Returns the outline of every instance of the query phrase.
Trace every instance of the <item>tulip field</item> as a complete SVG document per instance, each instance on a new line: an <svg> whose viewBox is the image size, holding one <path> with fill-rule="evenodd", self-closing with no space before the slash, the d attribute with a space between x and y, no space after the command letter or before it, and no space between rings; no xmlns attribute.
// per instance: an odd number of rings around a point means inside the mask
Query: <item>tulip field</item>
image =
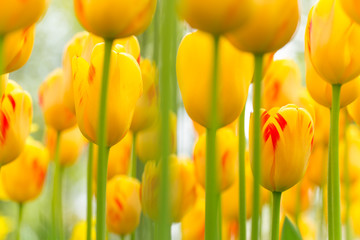
<svg viewBox="0 0 360 240"><path fill-rule="evenodd" d="M0 0L0 240L277 240L360 240L360 0L4 0Z"/></svg>

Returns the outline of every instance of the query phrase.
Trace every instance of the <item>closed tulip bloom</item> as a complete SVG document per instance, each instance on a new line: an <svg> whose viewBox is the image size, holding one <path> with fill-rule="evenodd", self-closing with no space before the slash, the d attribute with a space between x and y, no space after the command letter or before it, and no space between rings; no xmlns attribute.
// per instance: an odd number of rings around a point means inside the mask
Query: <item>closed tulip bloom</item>
<svg viewBox="0 0 360 240"><path fill-rule="evenodd" d="M272 62L270 66L266 72L263 81L264 88L262 96L263 100L262 102L263 108L268 109L275 107L280 107L292 103L299 103L302 86L301 85L301 78L300 71L298 67L294 61L290 60L279 60Z"/></svg>
<svg viewBox="0 0 360 240"><path fill-rule="evenodd" d="M62 131L69 128L73 127L76 123L76 117L72 111L68 107L64 102L65 97L67 97L65 94L69 86L65 84L63 69L57 69L48 75L46 79L40 86L38 94L39 98L39 104L42 109L46 125L47 125L53 128L57 131Z"/></svg>
<svg viewBox="0 0 360 240"><path fill-rule="evenodd" d="M11 80L9 80L4 94L0 101L0 164L3 165L13 160L19 156L23 149L26 139L30 132L30 128L32 120L32 101L30 95L21 88L18 84Z"/></svg>
<svg viewBox="0 0 360 240"><path fill-rule="evenodd" d="M49 0L35 0L19 1L15 1L1 0L0 3L1 8L0 15L0 35L4 35L4 34L28 27L36 22L42 15L45 11Z"/></svg>
<svg viewBox="0 0 360 240"><path fill-rule="evenodd" d="M24 29L19 30L5 35L3 50L4 50L3 61L3 73L12 72L22 67L28 60L31 54L33 48L35 33L35 24Z"/></svg>
<svg viewBox="0 0 360 240"><path fill-rule="evenodd" d="M156 161L160 159L161 155L161 147L160 143L161 133L161 124L158 120L154 125L147 129L141 131L137 134L136 141L136 154L141 161L144 162L154 160ZM170 147L171 153L175 153L177 148L177 119L175 114L171 112L170 115L170 140L171 138Z"/></svg>
<svg viewBox="0 0 360 240"><path fill-rule="evenodd" d="M350 18L351 18L359 24L360 24L360 2L356 0L341 0L342 6L343 8Z"/></svg>
<svg viewBox="0 0 360 240"><path fill-rule="evenodd" d="M332 103L332 87L331 83L330 83L320 76L314 68L309 58L306 52L306 86L311 96L315 101L324 106L331 109ZM345 107L351 103L359 96L360 92L360 78L358 77L353 80L342 85L340 95L340 106L341 108Z"/></svg>
<svg viewBox="0 0 360 240"><path fill-rule="evenodd" d="M16 202L23 203L34 199L39 196L42 190L47 170L49 159L48 153L45 147L41 143L36 141L31 138L28 138L24 149L20 156L12 162L2 167L1 172L1 177L4 188L10 199Z"/></svg>
<svg viewBox="0 0 360 240"><path fill-rule="evenodd" d="M171 216L171 222L179 222L187 212L188 212L195 202L197 194L196 187L196 183L194 171L194 165L190 159L180 159L173 155L170 158L169 166L170 176L169 189ZM142 178L141 197L143 212L153 220L157 220L158 218L160 186L160 170L161 166L156 164L154 161L148 161L145 166Z"/></svg>
<svg viewBox="0 0 360 240"><path fill-rule="evenodd" d="M290 41L297 27L300 18L298 2L297 0L257 0L254 3L254 11L250 18L243 26L227 35L228 39L240 50L255 53L265 53L277 51Z"/></svg>
<svg viewBox="0 0 360 240"><path fill-rule="evenodd" d="M109 77L109 82L107 108L107 135L106 145L110 147L114 145L122 139L126 134L130 127L131 122L136 103L142 93L143 88L139 66L135 59L129 54L125 53L125 48L121 45L116 45L112 48L111 55L111 59ZM99 141L98 136L98 121L99 103L102 72L102 64L104 52L104 44L99 44L95 46L91 58L90 65L84 58L74 58L73 65L73 69L75 78L73 83L74 91L74 98L77 122L82 133L88 140L96 143Z"/></svg>
<svg viewBox="0 0 360 240"><path fill-rule="evenodd" d="M95 0L74 0L74 7L77 18L86 30L98 36L108 39L114 39L127 37L131 35L139 35L147 28L151 21L156 8L156 0L142 0L138 1L132 0L105 0L101 1Z"/></svg>
<svg viewBox="0 0 360 240"><path fill-rule="evenodd" d="M360 126L360 98L357 98L354 102L348 105L347 108L348 113L353 120Z"/></svg>
<svg viewBox="0 0 360 240"><path fill-rule="evenodd" d="M119 142L110 148L108 162L107 179L109 180L117 175L124 175L128 174L131 158L132 145L132 141L133 135L129 131L124 138ZM98 149L97 145L93 145L93 175L94 179L97 179L97 163Z"/></svg>
<svg viewBox="0 0 360 240"><path fill-rule="evenodd" d="M299 182L305 173L312 148L314 135L314 124L310 114L304 109L290 104L280 108L274 108L268 111L262 110L261 120L262 122L262 147L261 168L262 174L261 185L272 192L283 192ZM252 148L251 140L253 137L250 131L250 148ZM251 119L250 125L253 124Z"/></svg>
<svg viewBox="0 0 360 240"><path fill-rule="evenodd" d="M2 74L4 75L0 75L0 99L1 99L6 89L6 87L8 79L8 74Z"/></svg>
<svg viewBox="0 0 360 240"><path fill-rule="evenodd" d="M210 33L219 35L232 30L239 27L243 25L249 17L252 11L253 4L253 0L238 0L240 1L232 0L212 0L208 1L200 0L196 1L190 0L182 0L178 2L178 8L180 16L184 18L188 22L192 28L194 28Z"/></svg>
<svg viewBox="0 0 360 240"><path fill-rule="evenodd" d="M130 129L135 133L147 128L151 126L155 121L157 117L158 107L158 94L157 90L158 84L158 77L157 70L155 64L148 59L143 59L140 63L140 67L142 76L143 86L143 95L139 99L136 104L136 106Z"/></svg>
<svg viewBox="0 0 360 240"><path fill-rule="evenodd" d="M86 140L81 133L77 125L73 127L65 130L61 132L60 139L60 146L59 161L61 166L67 167L72 165L76 162L83 150L86 144ZM55 153L57 134L56 130L48 127L46 130L46 146L49 151L51 159L54 159Z"/></svg>
<svg viewBox="0 0 360 240"><path fill-rule="evenodd" d="M227 128L222 128L217 131L216 136L216 148L217 150L216 163L218 171L217 187L220 192L225 190L231 186L234 183L236 175L236 164L238 157L238 140L234 132ZM205 189L205 179L206 157L206 133L199 137L199 138L195 144L193 155L196 175L198 181Z"/></svg>
<svg viewBox="0 0 360 240"><path fill-rule="evenodd" d="M107 184L106 201L106 217L107 227L110 232L115 233L119 235L126 235L132 233L136 228L139 225L141 212L140 193L140 184L138 180L124 175L118 175L110 180Z"/></svg>
<svg viewBox="0 0 360 240"><path fill-rule="evenodd" d="M181 222L181 226L182 240L201 240L205 239L205 198L198 198L193 206L186 215L182 218Z"/></svg>
<svg viewBox="0 0 360 240"><path fill-rule="evenodd" d="M85 221L79 221L74 227L71 234L70 240L87 240L87 222ZM90 239L92 240L96 240L95 219L94 221L93 219L92 224L91 235Z"/></svg>
<svg viewBox="0 0 360 240"><path fill-rule="evenodd" d="M324 186L326 184L327 178L328 156L328 145L327 145L323 143L316 143L316 140L314 140L314 146L311 154L309 159L309 163L306 174L307 178L314 184L320 187ZM316 131L315 135L315 139L316 139L317 133Z"/></svg>
<svg viewBox="0 0 360 240"><path fill-rule="evenodd" d="M211 35L200 31L196 31L185 36L182 41L179 48L177 58L176 69L178 82L185 108L190 117L195 121L205 127L210 127L210 104L211 84L213 68L213 60L214 54L213 43L214 39ZM253 76L253 55L241 52L235 49L225 38L221 38L219 47L218 104L218 127L224 126L234 121L240 114L244 107L248 92L248 88Z"/></svg>
<svg viewBox="0 0 360 240"><path fill-rule="evenodd" d="M360 26L350 19L341 7L339 0L320 0L312 9L309 14L305 37L305 48L314 67L321 77L330 84L343 84L356 78L360 73L360 45L358 43L360 39Z"/></svg>

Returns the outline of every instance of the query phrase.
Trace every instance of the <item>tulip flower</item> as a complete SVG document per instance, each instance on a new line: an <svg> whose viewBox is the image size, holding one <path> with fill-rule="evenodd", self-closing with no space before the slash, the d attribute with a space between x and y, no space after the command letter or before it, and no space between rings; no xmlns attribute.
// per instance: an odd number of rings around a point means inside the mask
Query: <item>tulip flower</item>
<svg viewBox="0 0 360 240"><path fill-rule="evenodd" d="M265 101L261 102L264 109L270 109L274 107L280 107L292 103L299 103L301 90L302 89L301 82L301 78L300 71L298 67L294 61L290 60L279 60L272 62L265 74L263 80L263 88L264 90L262 96Z"/></svg>
<svg viewBox="0 0 360 240"><path fill-rule="evenodd" d="M11 80L9 80L4 94L0 101L0 166L12 161L19 156L23 149L26 139L30 132L30 128L32 120L32 101L30 95L21 88L18 84Z"/></svg>
<svg viewBox="0 0 360 240"><path fill-rule="evenodd" d="M12 226L11 222L7 217L1 216L0 217L0 240L6 240L8 235L11 231Z"/></svg>
<svg viewBox="0 0 360 240"><path fill-rule="evenodd" d="M161 155L160 134L160 130L161 124L158 120L153 126L138 133L136 139L136 154L142 162L146 162L152 160L159 160ZM171 112L170 117L170 129L171 141L170 145L171 149L171 153L175 153L177 148L177 122L176 115Z"/></svg>
<svg viewBox="0 0 360 240"><path fill-rule="evenodd" d="M114 145L124 137L129 129L136 103L142 92L142 85L140 69L135 59L130 55L124 52L124 47L116 44L111 53L112 57L112 61L110 69L110 75L107 119L107 136L106 145L110 147ZM97 143L99 140L97 135L99 106L98 102L101 79L102 66L101 62L103 58L104 50L104 44L98 44L95 47L91 56L91 63L89 64L81 57L74 59L73 68L75 78L74 83L74 95L76 115L80 129L84 136L90 141Z"/></svg>
<svg viewBox="0 0 360 240"><path fill-rule="evenodd" d="M339 0L320 0L312 9L309 14L305 37L305 51L307 51L310 59L315 69L323 79L331 84L343 84L356 78L360 73L360 47L357 43L360 39L360 25L355 24L353 20L348 17L341 6Z"/></svg>
<svg viewBox="0 0 360 240"><path fill-rule="evenodd" d="M92 240L96 240L95 221L94 219L92 222L91 234L90 238L87 238L87 228L86 221L81 221L76 224L73 229L71 235L70 240L88 240L88 239Z"/></svg>
<svg viewBox="0 0 360 240"><path fill-rule="evenodd" d="M96 0L84 1L86 0L74 0L75 13L80 22L86 30L98 36L100 36L106 39L114 39L127 37L131 35L139 35L147 28L151 21L156 8L156 0L127 1L121 0L122 1L106 0L100 2Z"/></svg>
<svg viewBox="0 0 360 240"><path fill-rule="evenodd" d="M12 72L22 67L26 63L30 56L33 48L35 33L35 25L33 25L28 27L5 35L3 49L3 63L1 71L4 73Z"/></svg>
<svg viewBox="0 0 360 240"><path fill-rule="evenodd" d="M4 34L28 27L36 22L42 15L45 11L48 4L48 0L40 0L18 1L13 1L1 0L0 5L2 6L0 16L0 35L4 35Z"/></svg>
<svg viewBox="0 0 360 240"><path fill-rule="evenodd" d="M211 35L198 31L185 35L181 43L178 51L176 67L178 82L186 111L193 120L205 127L210 127L210 104L209 102L211 89L212 59L214 57L213 42ZM245 104L247 98L248 88L252 78L253 67L251 55L236 50L225 38L221 38L220 42L219 61L219 88L218 109L218 127L224 126L234 121L240 114Z"/></svg>
<svg viewBox="0 0 360 240"><path fill-rule="evenodd" d="M313 151L312 152L309 159L309 165L306 173L309 180L314 184L320 187L322 187L326 184L327 178L327 174L328 162L327 164L328 156L328 147L326 144L320 143L314 143ZM318 134L315 134L315 140L317 135ZM316 142L316 140L313 141Z"/></svg>
<svg viewBox="0 0 360 240"><path fill-rule="evenodd" d="M76 123L76 117L71 110L67 106L64 102L65 97L67 97L65 94L68 90L65 88L72 87L65 84L64 78L64 74L62 69L56 69L51 73L47 76L46 80L42 83L39 89L39 103L43 111L45 121L46 125L47 125L53 128L57 131L62 131L69 128L73 127Z"/></svg>
<svg viewBox="0 0 360 240"><path fill-rule="evenodd" d="M359 112L360 106L360 98L357 98L354 102L347 106L347 109L348 113L353 120L359 125L360 125L360 110Z"/></svg>
<svg viewBox="0 0 360 240"><path fill-rule="evenodd" d="M107 206L106 213L108 230L113 233L124 236L133 232L139 224L141 211L140 195L140 184L138 180L129 177L125 175L118 175L111 179L108 183L107 194L106 193Z"/></svg>
<svg viewBox="0 0 360 240"><path fill-rule="evenodd" d="M2 74L4 75L0 75L0 99L1 99L5 91L8 79L8 74Z"/></svg>
<svg viewBox="0 0 360 240"><path fill-rule="evenodd" d="M254 2L254 11L250 18L246 22L245 24L227 35L229 41L240 50L260 54L262 54L275 51L283 47L292 37L297 27L300 18L298 0L275 0L271 1L265 0L259 0Z"/></svg>
<svg viewBox="0 0 360 240"><path fill-rule="evenodd" d="M130 165L131 155L132 143L133 135L129 131L124 138L120 142L116 144L110 149L108 161L107 179L109 180L118 175L124 175L128 174ZM98 149L96 145L94 145L93 160L93 173L94 179L97 179L97 155Z"/></svg>
<svg viewBox="0 0 360 240"><path fill-rule="evenodd" d="M216 165L218 170L217 189L221 192L225 190L231 186L235 180L236 172L236 164L238 156L238 141L236 136L234 132L227 128L222 128L217 131L216 142L217 153L216 160ZM196 177L199 183L205 188L205 184L206 146L206 134L200 136L195 144L193 156L194 160L195 169Z"/></svg>
<svg viewBox="0 0 360 240"><path fill-rule="evenodd" d="M212 34L219 35L232 30L241 26L246 22L252 12L253 2L252 0L239 0L241 1L232 0L218 1L220 0L202 1L182 0L178 2L178 7L180 16L184 18L190 25L192 27Z"/></svg>
<svg viewBox="0 0 360 240"><path fill-rule="evenodd" d="M86 143L86 139L82 135L78 127L74 125L74 127L65 130L61 133L60 138L60 147L59 160L61 167L67 167L73 165L79 157L82 152L84 148ZM55 155L57 132L52 128L46 128L46 146L49 151L51 159L54 159Z"/></svg>
<svg viewBox="0 0 360 240"><path fill-rule="evenodd" d="M16 202L23 203L35 199L41 193L45 179L49 160L48 153L46 149L41 143L36 141L31 138L28 138L24 149L18 158L12 162L1 168L1 179L5 190L10 199Z"/></svg>
<svg viewBox="0 0 360 240"><path fill-rule="evenodd" d="M353 20L359 24L360 24L360 3L356 0L341 0L342 6L344 10L352 20Z"/></svg>
<svg viewBox="0 0 360 240"><path fill-rule="evenodd" d="M169 185L170 185L169 191L170 197L171 221L174 222L179 222L182 218L189 210L196 200L196 183L193 163L188 159L180 159L173 155L169 158L169 169L171 173ZM145 166L144 172L142 177L141 198L141 202L144 213L154 220L158 219L160 180L160 169L161 165L156 165L155 161L148 161Z"/></svg>
<svg viewBox="0 0 360 240"><path fill-rule="evenodd" d="M186 215L182 218L181 223L181 227L182 239L185 240L201 240L205 239L205 230L204 232L205 226L205 198L198 198L193 206Z"/></svg>
<svg viewBox="0 0 360 240"><path fill-rule="evenodd" d="M147 59L143 59L140 63L140 67L142 76L143 86L143 95L139 99L136 104L136 106L130 128L134 133L136 133L151 126L155 121L157 116L158 110L158 99L157 101L158 95L157 91L158 81L158 76L156 67L154 63Z"/></svg>

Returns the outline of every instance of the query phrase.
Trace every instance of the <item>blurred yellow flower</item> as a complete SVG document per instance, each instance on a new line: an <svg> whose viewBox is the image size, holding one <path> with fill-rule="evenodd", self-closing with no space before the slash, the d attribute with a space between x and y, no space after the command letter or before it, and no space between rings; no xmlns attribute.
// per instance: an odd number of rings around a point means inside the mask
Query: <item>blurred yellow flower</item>
<svg viewBox="0 0 360 240"><path fill-rule="evenodd" d="M87 222L85 221L79 221L74 227L71 234L70 240L87 240ZM90 240L96 240L96 231L95 229L96 223L94 218L92 222L91 236Z"/></svg>
<svg viewBox="0 0 360 240"><path fill-rule="evenodd" d="M239 27L243 25L249 17L252 12L253 0L181 0L176 3L178 3L178 8L180 16L186 20L190 25L191 27L210 33L214 34L219 35Z"/></svg>
<svg viewBox="0 0 360 240"><path fill-rule="evenodd" d="M182 240L201 240L205 239L205 198L203 198L199 197L196 201L194 205L190 209L188 213L182 218L181 222L181 226Z"/></svg>
<svg viewBox="0 0 360 240"><path fill-rule="evenodd" d="M1 179L5 190L10 199L13 201L21 203L35 199L41 193L45 179L46 174L49 161L49 156L47 150L40 142L36 141L29 137L26 142L24 150L17 159L1 168Z"/></svg>
<svg viewBox="0 0 360 240"><path fill-rule="evenodd" d="M348 105L347 108L348 113L353 120L360 126L360 98L357 98L354 102Z"/></svg>
<svg viewBox="0 0 360 240"><path fill-rule="evenodd" d="M182 41L179 48L177 58L176 69L178 82L185 108L190 117L195 121L205 127L209 127L210 113L210 99L214 49L213 44L214 39L211 35L200 31L196 31L185 36ZM220 38L219 52L218 111L218 127L222 127L234 121L240 114L245 105L248 92L248 88L253 76L253 55L241 52L235 49L225 38Z"/></svg>
<svg viewBox="0 0 360 240"><path fill-rule="evenodd" d="M261 168L262 174L261 185L272 192L282 192L293 186L301 180L306 170L313 144L314 134L314 124L311 116L308 111L295 105L290 104L280 108L273 108L268 111L262 110L261 120L262 122L262 147ZM252 132L250 132L250 153L252 150ZM253 121L251 116L250 129L252 129ZM253 164L251 156L251 164Z"/></svg>
<svg viewBox="0 0 360 240"><path fill-rule="evenodd" d="M127 37L133 35L139 35L147 28L151 21L156 8L156 0L104 0L100 1L96 0L74 0L74 7L77 18L86 30L98 36L108 39L114 39Z"/></svg>
<svg viewBox="0 0 360 240"><path fill-rule="evenodd" d="M11 80L9 80L6 87L5 93L0 100L0 165L3 165L13 160L19 156L23 149L26 139L30 132L30 128L32 120L32 101L30 95L21 88L18 84Z"/></svg>
<svg viewBox="0 0 360 240"><path fill-rule="evenodd" d="M107 185L106 200L106 219L107 225L109 232L115 233L119 235L126 235L132 233L137 227L140 221L141 208L140 197L140 184L138 180L124 175L118 175L108 181Z"/></svg>
<svg viewBox="0 0 360 240"><path fill-rule="evenodd" d="M8 80L8 75L10 74L5 74L1 75L0 73L0 99L1 99L6 89L7 82Z"/></svg>
<svg viewBox="0 0 360 240"><path fill-rule="evenodd" d="M217 183L218 191L223 191L230 187L234 183L237 171L236 164L238 157L238 139L233 131L228 128L222 128L217 130L216 137L216 148L217 150L216 163L218 171L217 178L218 176ZM195 168L196 177L199 183L205 188L206 148L206 133L199 137L195 144L193 155Z"/></svg>
<svg viewBox="0 0 360 240"><path fill-rule="evenodd" d="M107 139L106 143L109 147L114 145L122 139L126 134L130 127L131 122L136 103L142 93L142 84L140 68L135 59L129 54L125 52L125 47L118 44L112 47L109 80L107 114ZM102 74L102 64L104 52L104 43L95 46L92 53L90 65L84 58L73 58L73 69L75 78L73 86L74 88L74 98L76 114L80 130L87 139L97 144L98 140L97 135L100 89Z"/></svg>
<svg viewBox="0 0 360 240"><path fill-rule="evenodd" d="M65 84L63 69L58 68L48 75L46 79L40 86L38 94L39 98L39 104L42 109L46 125L51 127L58 131L62 131L69 128L73 127L76 123L76 117L73 112L69 109L64 100L67 96L66 97L65 93L70 90L65 89L71 87L71 86Z"/></svg>
<svg viewBox="0 0 360 240"><path fill-rule="evenodd" d="M340 0L343 8L350 18L351 18L359 24L360 24L360 2L357 0Z"/></svg>
<svg viewBox="0 0 360 240"><path fill-rule="evenodd" d="M12 230L11 224L9 219L3 216L0 216L0 240L6 240L8 235Z"/></svg>
<svg viewBox="0 0 360 240"><path fill-rule="evenodd" d="M193 162L189 159L180 159L173 155L172 155L169 160L170 181L169 186L171 217L171 222L179 222L192 206L196 199L197 194L196 187L196 183ZM148 161L145 166L144 172L142 177L141 196L141 200L143 212L153 220L157 220L158 218L160 185L160 171L161 165L157 165L154 161Z"/></svg>
<svg viewBox="0 0 360 240"><path fill-rule="evenodd" d="M339 0L320 0L312 9L309 14L305 35L305 51L308 52L310 59L315 69L324 80L331 84L343 84L356 78L360 73L360 46L358 43L360 40L360 26L348 17L342 8Z"/></svg>
<svg viewBox="0 0 360 240"><path fill-rule="evenodd" d="M264 53L273 52L283 47L292 37L297 27L300 16L298 2L297 0L256 0L254 3L254 11L250 18L243 26L227 35L228 39L240 50L255 53Z"/></svg>

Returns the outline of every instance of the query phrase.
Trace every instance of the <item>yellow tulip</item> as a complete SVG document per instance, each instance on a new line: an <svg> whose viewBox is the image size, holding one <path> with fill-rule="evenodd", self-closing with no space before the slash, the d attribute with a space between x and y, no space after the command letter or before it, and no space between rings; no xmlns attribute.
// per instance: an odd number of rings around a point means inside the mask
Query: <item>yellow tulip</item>
<svg viewBox="0 0 360 240"><path fill-rule="evenodd" d="M262 147L261 168L262 174L261 185L272 192L282 192L293 186L301 180L306 170L313 144L314 134L314 124L311 116L307 110L290 104L280 108L274 108L268 111L262 110L261 121L262 119ZM252 132L250 132L250 149L252 149ZM253 124L251 118L250 125ZM251 157L251 165L253 163Z"/></svg>
<svg viewBox="0 0 360 240"><path fill-rule="evenodd" d="M348 105L347 108L348 113L353 120L360 126L360 98L357 98L354 102Z"/></svg>
<svg viewBox="0 0 360 240"><path fill-rule="evenodd" d="M6 240L8 235L12 230L11 227L12 229L11 225L12 225L10 221L7 217L0 216L0 240Z"/></svg>
<svg viewBox="0 0 360 240"><path fill-rule="evenodd" d="M1 99L6 89L6 87L8 79L8 74L2 74L4 75L0 75L0 99Z"/></svg>
<svg viewBox="0 0 360 240"><path fill-rule="evenodd" d="M161 156L160 133L161 122L158 120L153 126L149 128L139 132L136 137L136 154L142 162L146 162L152 160L158 160ZM171 112L170 115L170 135L171 141L170 145L171 149L171 153L175 153L177 146L177 122L176 115Z"/></svg>
<svg viewBox="0 0 360 240"><path fill-rule="evenodd" d="M142 59L140 63L140 67L142 75L143 87L144 93L139 99L136 104L136 106L130 129L136 133L151 126L155 121L157 116L158 108L157 94L158 77L157 70L155 64L148 59Z"/></svg>
<svg viewBox="0 0 360 240"><path fill-rule="evenodd" d="M171 221L174 222L179 222L195 202L197 193L196 188L196 183L193 162L189 159L180 159L173 155L169 158L170 183L169 181L170 197ZM160 171L161 165L156 165L155 161L148 161L145 166L144 172L142 177L141 198L142 207L144 213L154 220L158 219L160 184Z"/></svg>
<svg viewBox="0 0 360 240"><path fill-rule="evenodd" d="M330 84L343 84L357 77L360 73L360 46L358 43L360 40L360 25L358 25L346 15L340 4L339 0L320 0L312 9L309 14L305 37L305 48L314 67L321 77Z"/></svg>
<svg viewBox="0 0 360 240"><path fill-rule="evenodd" d="M104 0L100 1L96 0L74 0L75 13L80 22L86 30L98 36L108 39L114 39L127 37L133 35L139 35L147 28L151 21L156 8L156 0L142 0L138 1L132 0Z"/></svg>
<svg viewBox="0 0 360 240"><path fill-rule="evenodd" d="M299 8L297 0L256 0L254 4L254 12L246 23L238 29L232 32L227 35L228 39L240 50L255 53L264 53L273 52L283 47L292 37L297 27L299 20Z"/></svg>
<svg viewBox="0 0 360 240"><path fill-rule="evenodd" d="M119 142L110 148L108 160L107 180L109 180L117 175L124 175L128 174L131 158L132 145L132 141L133 135L129 131L124 138ZM93 175L94 179L97 179L97 155L98 149L97 145L94 145L93 151Z"/></svg>
<svg viewBox="0 0 360 240"><path fill-rule="evenodd" d="M0 101L0 165L3 165L13 160L19 156L23 149L26 139L30 132L30 128L32 120L32 101L30 95L21 88L18 84L11 80L9 80L4 94Z"/></svg>
<svg viewBox="0 0 360 240"><path fill-rule="evenodd" d="M57 131L62 131L69 128L73 127L76 123L76 117L72 111L68 107L64 102L64 100L67 96L64 94L68 91L66 88L72 87L65 84L63 69L57 69L48 75L46 79L40 86L38 94L39 98L39 103L43 111L45 121L46 125L47 125L53 128Z"/></svg>
<svg viewBox="0 0 360 240"><path fill-rule="evenodd" d="M326 184L327 180L328 155L328 147L326 144L322 143L318 143L314 140L314 145L313 150L311 154L309 159L309 163L306 174L307 178L314 184L315 184L320 187L324 186ZM315 140L316 139L317 133L316 131L315 136Z"/></svg>
<svg viewBox="0 0 360 240"><path fill-rule="evenodd" d="M178 2L178 7L180 16L184 18L188 22L192 28L195 28L212 34L219 35L232 30L239 27L243 25L249 17L252 11L253 4L253 0L206 0L208 1L200 0L195 1L193 0L182 0Z"/></svg>
<svg viewBox="0 0 360 240"><path fill-rule="evenodd" d="M262 98L264 99L262 102L263 108L268 109L275 107L279 107L283 106L287 104L294 103L298 104L302 87L301 84L301 78L300 71L298 67L294 61L290 60L278 60L272 62L272 63L266 72L263 81L263 89Z"/></svg>
<svg viewBox="0 0 360 240"><path fill-rule="evenodd" d="M360 2L356 0L341 0L342 6L343 8L350 18L351 18L359 24L360 24Z"/></svg>
<svg viewBox="0 0 360 240"><path fill-rule="evenodd" d="M86 140L81 133L77 125L73 127L65 130L61 132L60 139L60 148L59 159L60 165L65 167L73 165L79 157L83 150L86 144ZM57 135L57 132L52 128L47 127L46 132L46 146L49 151L51 159L54 159Z"/></svg>
<svg viewBox="0 0 360 240"><path fill-rule="evenodd" d="M113 178L107 183L106 202L106 219L107 225L109 232L115 233L119 235L126 235L132 233L136 228L139 224L140 220L141 209L140 196L140 184L138 180L124 175L118 175Z"/></svg>
<svg viewBox="0 0 360 240"><path fill-rule="evenodd" d="M216 136L216 148L217 150L216 163L218 171L217 187L220 192L225 190L231 186L234 183L236 175L236 164L238 157L238 139L233 131L227 128L222 128L217 131ZM206 157L206 133L199 137L195 145L193 154L195 169L196 176L199 183L205 188L205 179Z"/></svg>
<svg viewBox="0 0 360 240"><path fill-rule="evenodd" d="M213 37L209 34L197 31L184 36L178 51L176 67L178 82L186 111L192 119L205 127L209 127L210 117L210 99L213 62ZM221 38L219 49L219 77L218 120L218 127L224 126L234 121L240 114L244 107L248 92L248 88L253 75L253 56L236 50L225 38Z"/></svg>
<svg viewBox="0 0 360 240"><path fill-rule="evenodd" d="M360 201L356 201L358 202L353 203L351 208L350 215L353 225L352 229L354 230L355 236L360 236Z"/></svg>
<svg viewBox="0 0 360 240"><path fill-rule="evenodd" d="M299 229L301 236L303 240L312 240L316 239L316 228L317 226L313 219L312 219L308 217L300 217L298 224Z"/></svg>
<svg viewBox="0 0 360 240"><path fill-rule="evenodd" d="M38 0L16 1L0 0L1 11L0 12L0 35L4 35L4 34L18 30L24 28L26 28L35 23L41 16L45 11L49 1L47 0Z"/></svg>
<svg viewBox="0 0 360 240"><path fill-rule="evenodd" d="M1 172L1 179L5 190L10 199L16 202L22 203L31 200L35 199L41 193L45 179L46 174L48 165L49 159L48 153L46 149L41 143L36 141L29 137L26 142L25 148L18 158L12 162L2 167Z"/></svg>
<svg viewBox="0 0 360 240"><path fill-rule="evenodd" d="M3 57L3 73L12 72L22 67L26 63L30 56L33 48L35 33L35 24L24 29L19 30L5 35L3 50L4 50Z"/></svg>
<svg viewBox="0 0 360 240"><path fill-rule="evenodd" d="M87 222L85 221L79 221L74 227L71 234L70 240L87 240ZM96 239L95 220L92 221L91 238L89 239L93 240L97 240Z"/></svg>
<svg viewBox="0 0 360 240"><path fill-rule="evenodd" d="M130 127L131 122L136 103L142 93L142 83L140 69L138 64L132 56L124 52L125 48L121 45L116 45L112 48L111 55L111 59L109 76L109 80L107 112L107 139L106 144L110 147L120 141L126 134ZM97 143L98 139L97 135L100 89L102 74L102 64L104 52L104 44L97 44L93 50L90 65L84 58L74 58L73 65L73 69L75 78L73 83L74 91L74 98L77 122L81 131L86 138L90 141Z"/></svg>
<svg viewBox="0 0 360 240"><path fill-rule="evenodd" d="M198 198L195 203L190 209L188 213L182 218L181 223L182 240L201 240L205 239L205 198Z"/></svg>
<svg viewBox="0 0 360 240"><path fill-rule="evenodd" d="M324 106L331 109L332 103L332 85L329 83L316 72L310 60L306 56L306 85L309 92L311 96L315 101ZM340 107L342 108L353 102L360 94L360 78L358 77L352 81L343 84L341 88L340 97Z"/></svg>

